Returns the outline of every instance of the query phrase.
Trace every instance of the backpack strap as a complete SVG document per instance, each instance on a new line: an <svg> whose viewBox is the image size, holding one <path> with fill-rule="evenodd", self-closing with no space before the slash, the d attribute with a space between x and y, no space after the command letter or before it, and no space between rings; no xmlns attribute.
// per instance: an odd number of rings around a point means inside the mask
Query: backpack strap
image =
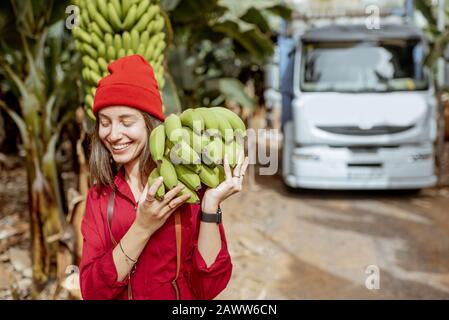
<svg viewBox="0 0 449 320"><path fill-rule="evenodd" d="M179 276L180 271L181 259L181 249L182 239L181 226L181 222L180 211L178 210L174 213L175 215L175 226L176 246L177 262L175 278L172 282L172 284L175 290L177 300L180 300L180 292L177 284L177 280Z"/></svg>
<svg viewBox="0 0 449 320"><path fill-rule="evenodd" d="M107 224L111 240L114 246L115 247L118 243L114 237L112 233L112 229L111 227L114 208L115 192L115 188L114 190L113 188L108 201L107 212ZM131 274L135 269L135 264L132 269L128 274L128 287L127 285L128 293L128 300L133 300L132 290L131 283Z"/></svg>

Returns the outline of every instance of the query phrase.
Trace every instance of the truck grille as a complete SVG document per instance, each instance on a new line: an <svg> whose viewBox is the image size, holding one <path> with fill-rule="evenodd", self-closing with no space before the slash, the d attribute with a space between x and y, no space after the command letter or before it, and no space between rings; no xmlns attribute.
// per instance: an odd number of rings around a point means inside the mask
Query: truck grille
<svg viewBox="0 0 449 320"><path fill-rule="evenodd" d="M398 133L412 129L415 125L410 125L408 126L375 126L369 129L362 129L356 126L318 126L318 128L324 131L333 133L337 134L348 135L367 136L376 135L381 135Z"/></svg>

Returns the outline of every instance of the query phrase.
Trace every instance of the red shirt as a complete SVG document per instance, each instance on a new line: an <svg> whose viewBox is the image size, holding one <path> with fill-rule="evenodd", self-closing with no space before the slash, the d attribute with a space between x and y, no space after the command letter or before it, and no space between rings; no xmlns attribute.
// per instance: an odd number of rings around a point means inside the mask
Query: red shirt
<svg viewBox="0 0 449 320"><path fill-rule="evenodd" d="M89 190L86 205L86 209L81 228L84 240L83 245L83 253L80 265L80 284L83 299L128 299L127 289L128 277L121 281L117 281L117 273L112 254L114 248L107 226L107 203L112 189L108 186L103 188L101 192L96 192L96 185ZM200 222L200 205L185 204L180 207L182 228L181 266L178 281L181 299L214 299L227 285L231 276L232 268L231 259L228 251L223 224L219 225L221 240L221 248L213 264L207 267L205 262L198 249L198 238ZM174 215L173 213L163 226L152 235L138 259L135 272L131 277L132 294L134 299L176 299L175 289L171 283L176 273L176 245ZM111 229L114 237L117 241L123 237L135 219L136 215L136 201L128 184L125 180L123 170L120 170L114 180L117 190L115 195L114 210Z"/></svg>

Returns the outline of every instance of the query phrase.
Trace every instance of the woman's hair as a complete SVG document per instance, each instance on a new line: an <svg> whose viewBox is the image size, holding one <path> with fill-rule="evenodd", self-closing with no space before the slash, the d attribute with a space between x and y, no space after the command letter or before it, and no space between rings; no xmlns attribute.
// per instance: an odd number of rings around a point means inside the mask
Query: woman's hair
<svg viewBox="0 0 449 320"><path fill-rule="evenodd" d="M99 121L97 120L95 124L95 128L90 137L91 142L90 149L89 165L90 169L90 176L91 184L96 184L97 190L101 190L103 187L108 186L115 188L114 183L114 177L121 168L121 165L117 165L113 160L111 153L104 145L99 136ZM139 162L140 182L146 181L152 169L156 166L150 155L149 146L149 139L146 139L146 142L140 156ZM160 120L156 119L146 112L140 111L144 119L148 135L149 135L151 131L161 123Z"/></svg>

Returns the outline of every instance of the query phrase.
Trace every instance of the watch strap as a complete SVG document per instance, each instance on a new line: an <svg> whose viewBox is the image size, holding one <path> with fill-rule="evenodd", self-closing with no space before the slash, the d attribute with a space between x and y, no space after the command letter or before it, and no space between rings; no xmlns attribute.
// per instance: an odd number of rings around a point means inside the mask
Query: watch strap
<svg viewBox="0 0 449 320"><path fill-rule="evenodd" d="M220 207L219 206L216 213L208 213L201 211L201 221L205 222L216 223L218 224L222 222L222 212Z"/></svg>

